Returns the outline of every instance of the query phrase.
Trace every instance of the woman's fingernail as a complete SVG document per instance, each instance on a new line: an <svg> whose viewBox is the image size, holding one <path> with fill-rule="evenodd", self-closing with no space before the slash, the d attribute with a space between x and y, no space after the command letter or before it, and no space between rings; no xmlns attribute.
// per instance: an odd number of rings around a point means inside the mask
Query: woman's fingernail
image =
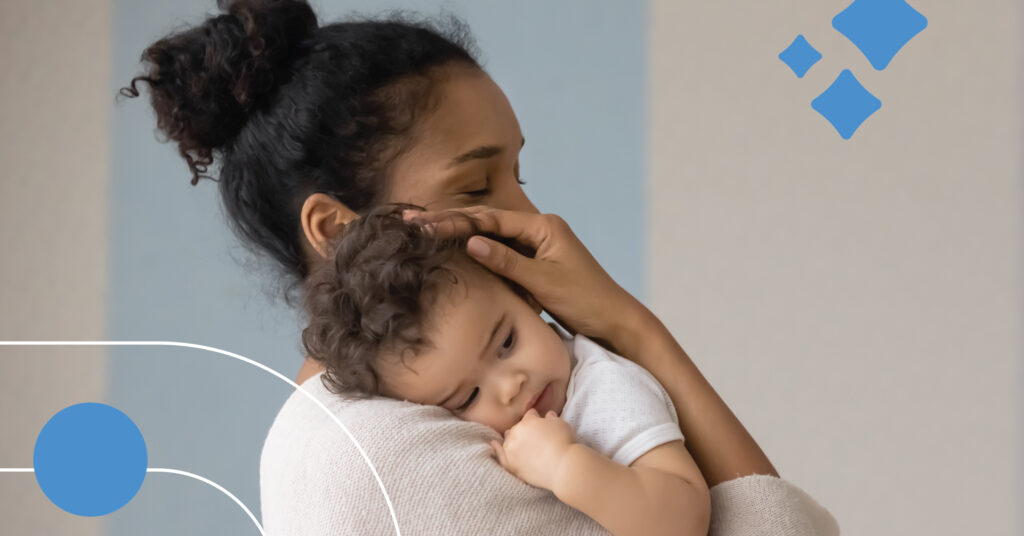
<svg viewBox="0 0 1024 536"><path fill-rule="evenodd" d="M467 244L467 251L473 256L479 258L484 258L488 256L490 252L490 247L484 239L475 236L470 238Z"/></svg>

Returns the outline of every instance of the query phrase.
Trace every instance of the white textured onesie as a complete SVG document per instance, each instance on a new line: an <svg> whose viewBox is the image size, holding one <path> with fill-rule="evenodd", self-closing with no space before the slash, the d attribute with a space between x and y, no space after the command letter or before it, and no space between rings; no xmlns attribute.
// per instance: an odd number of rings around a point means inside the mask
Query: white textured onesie
<svg viewBox="0 0 1024 536"><path fill-rule="evenodd" d="M558 330L571 355L572 368L566 396L567 401L560 416L576 430L578 441L601 453L617 463L627 466L651 449L667 442L683 439L674 407L668 394L656 379L644 368L603 348L581 334L569 339Z"/></svg>

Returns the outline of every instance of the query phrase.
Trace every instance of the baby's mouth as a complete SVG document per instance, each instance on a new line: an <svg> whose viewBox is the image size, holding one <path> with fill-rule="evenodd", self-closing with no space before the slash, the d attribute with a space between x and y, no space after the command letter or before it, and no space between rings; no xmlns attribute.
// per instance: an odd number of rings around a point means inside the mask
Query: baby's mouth
<svg viewBox="0 0 1024 536"><path fill-rule="evenodd" d="M544 388L531 399L524 411L524 414L532 408L537 410L541 417L545 415L546 411L544 411L548 404L551 397L551 383L549 382Z"/></svg>

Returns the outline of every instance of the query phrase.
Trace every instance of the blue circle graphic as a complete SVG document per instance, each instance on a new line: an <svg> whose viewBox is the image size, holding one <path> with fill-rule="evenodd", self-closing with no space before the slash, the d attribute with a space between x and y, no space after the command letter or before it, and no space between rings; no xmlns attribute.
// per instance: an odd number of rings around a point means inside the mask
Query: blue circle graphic
<svg viewBox="0 0 1024 536"><path fill-rule="evenodd" d="M99 403L82 403L67 407L56 414L46 423L36 440L33 463L37 482L44 493L55 505L72 514L91 517L109 514L121 508L133 498L142 485L148 465L147 449L141 432L129 417L114 407Z"/></svg>

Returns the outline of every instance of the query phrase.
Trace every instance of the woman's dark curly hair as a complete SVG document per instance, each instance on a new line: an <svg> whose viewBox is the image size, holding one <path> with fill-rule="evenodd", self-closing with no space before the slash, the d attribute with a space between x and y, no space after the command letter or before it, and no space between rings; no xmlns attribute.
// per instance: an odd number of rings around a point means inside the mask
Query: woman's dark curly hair
<svg viewBox="0 0 1024 536"><path fill-rule="evenodd" d="M176 143L191 172L193 186L217 163L220 194L233 230L250 248L271 255L291 278L303 280L310 270L303 252L300 211L305 198L316 192L328 194L359 214L381 203L390 166L408 145L417 119L434 104L433 88L448 74L447 66L458 65L480 70L466 26L452 16L436 24L397 13L385 19L343 22L319 26L312 8L303 0L217 0L222 14L155 42L141 54L147 70L120 91L123 96L139 97L138 83L147 83L159 130Z"/></svg>
<svg viewBox="0 0 1024 536"><path fill-rule="evenodd" d="M429 328L428 316L442 290L458 282L457 271L464 273L466 269L486 270L463 253L468 236L439 237L427 232L417 223L403 221L402 209L419 207L397 204L381 207L351 222L333 245L334 257L315 268L305 282L308 325L303 331L302 340L309 356L321 362L326 370L321 380L329 390L359 398L380 394L379 358L385 353L404 359L406 352L416 353L430 343L425 333ZM462 216L474 231L478 228L469 216Z"/></svg>

